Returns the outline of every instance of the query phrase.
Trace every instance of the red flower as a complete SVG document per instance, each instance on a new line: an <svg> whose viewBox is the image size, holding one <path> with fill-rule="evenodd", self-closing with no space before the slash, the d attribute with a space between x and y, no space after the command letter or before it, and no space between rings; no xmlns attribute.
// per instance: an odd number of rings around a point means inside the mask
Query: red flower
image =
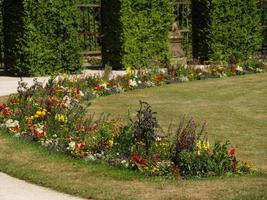
<svg viewBox="0 0 267 200"><path fill-rule="evenodd" d="M85 146L85 144L83 143L76 143L75 148L79 149L83 149Z"/></svg>
<svg viewBox="0 0 267 200"><path fill-rule="evenodd" d="M164 78L162 74L161 74L157 76L156 75L155 80L160 82L161 80L162 82Z"/></svg>
<svg viewBox="0 0 267 200"><path fill-rule="evenodd" d="M81 91L78 87L76 90L76 94L78 94L79 95Z"/></svg>
<svg viewBox="0 0 267 200"><path fill-rule="evenodd" d="M7 105L5 104L4 104L0 106L0 112L4 113L2 114L5 115L10 115L11 114Z"/></svg>
<svg viewBox="0 0 267 200"><path fill-rule="evenodd" d="M93 88L96 90L98 90L102 89L102 86L101 85L97 85Z"/></svg>
<svg viewBox="0 0 267 200"><path fill-rule="evenodd" d="M177 170L177 166L173 163L171 165L172 171L176 171Z"/></svg>
<svg viewBox="0 0 267 200"><path fill-rule="evenodd" d="M202 69L201 68L197 68L193 70L198 74L202 73Z"/></svg>
<svg viewBox="0 0 267 200"><path fill-rule="evenodd" d="M235 155L235 149L230 149L229 152L230 155L233 156Z"/></svg>
<svg viewBox="0 0 267 200"><path fill-rule="evenodd" d="M139 161L139 158L138 154L133 154L131 161L131 163L135 163Z"/></svg>
<svg viewBox="0 0 267 200"><path fill-rule="evenodd" d="M34 136L36 137L40 137L41 138L46 136L46 132L44 130L40 131L39 131L35 129L34 132Z"/></svg>
<svg viewBox="0 0 267 200"><path fill-rule="evenodd" d="M147 165L146 161L143 159L141 159L140 162L141 165Z"/></svg>

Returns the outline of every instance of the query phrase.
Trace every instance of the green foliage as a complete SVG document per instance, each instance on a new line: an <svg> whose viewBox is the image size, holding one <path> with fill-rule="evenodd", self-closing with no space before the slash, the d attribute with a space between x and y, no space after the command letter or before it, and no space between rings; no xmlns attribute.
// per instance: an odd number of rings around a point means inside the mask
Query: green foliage
<svg viewBox="0 0 267 200"><path fill-rule="evenodd" d="M179 158L180 160L179 154L183 151L193 151L194 149L195 142L201 138L205 139L205 131L206 123L204 123L201 128L198 124L197 124L193 118L189 119L187 122L186 117L185 114L181 119L181 120L177 129L176 132L175 138L171 148L171 153L172 161L177 164L179 165L180 161Z"/></svg>
<svg viewBox="0 0 267 200"><path fill-rule="evenodd" d="M103 55L103 64L112 66L114 68L119 69L130 67L137 69L145 67L151 67L156 60L166 64L169 62L169 48L168 35L170 27L172 15L172 3L168 0L102 0L102 31L103 35L102 42L103 47L102 51Z"/></svg>
<svg viewBox="0 0 267 200"><path fill-rule="evenodd" d="M200 0L193 0L193 42L194 46L193 47L194 57L203 60L210 60L232 62L238 62L256 54L261 46L262 42L260 10L257 5L258 0Z"/></svg>
<svg viewBox="0 0 267 200"><path fill-rule="evenodd" d="M229 141L227 141L223 144L218 143L220 142L215 142L211 158L211 162L210 162L212 170L213 170L216 175L222 175L227 172L232 170L232 165L231 156L230 158L228 152L227 148L229 144Z"/></svg>
<svg viewBox="0 0 267 200"><path fill-rule="evenodd" d="M230 155L227 148L230 143L228 141L223 144L219 143L220 142L215 142L214 146L211 150L207 145L204 149L202 148L201 152L197 146L202 143L196 142L196 143L193 151L185 150L181 151L178 156L179 160L178 167L179 165L181 175L186 176L207 176L216 175L218 176L223 175L226 173L237 172L237 161L235 155ZM240 169L240 173L246 173L251 170L246 166L241 164ZM248 171L246 172L246 168Z"/></svg>
<svg viewBox="0 0 267 200"><path fill-rule="evenodd" d="M189 151L184 150L179 154L180 164L179 166L181 175L186 177L187 176L207 176L207 175L209 171L209 156L207 153L198 155L195 152Z"/></svg>
<svg viewBox="0 0 267 200"><path fill-rule="evenodd" d="M47 1L43 0L39 1L26 0L22 1L4 1L4 16L5 52L5 65L8 71L16 75L41 75L52 74L57 72L68 71L73 72L81 69L78 27L78 19L79 13L76 1L67 1L59 0Z"/></svg>
<svg viewBox="0 0 267 200"><path fill-rule="evenodd" d="M119 134L115 137L115 146L114 146L117 152L123 152L125 156L129 156L131 153L131 146L133 142L133 128L131 124L130 125L122 127Z"/></svg>

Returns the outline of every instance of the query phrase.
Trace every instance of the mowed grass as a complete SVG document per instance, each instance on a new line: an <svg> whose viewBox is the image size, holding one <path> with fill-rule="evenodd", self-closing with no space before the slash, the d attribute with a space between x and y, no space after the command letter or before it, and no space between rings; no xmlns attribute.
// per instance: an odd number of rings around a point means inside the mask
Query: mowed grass
<svg viewBox="0 0 267 200"><path fill-rule="evenodd" d="M230 139L237 150L238 156L244 160L252 161L257 168L264 172L245 176L232 176L185 180L170 180L158 177L154 178L146 177L142 174L94 163L88 163L70 158L63 155L50 152L34 143L30 143L0 133L0 170L13 176L60 191L90 199L179 199L267 199L267 177L266 173L267 129L267 73L247 76L199 81L134 91L122 94L100 98L93 101L92 105L89 109L89 113L95 112L97 116L103 112L109 112L114 117L120 117L126 121L129 109L132 117L138 107L138 100L148 101L158 113L159 120L166 129L170 121L178 121L181 113L187 113L191 116L195 116L200 121L207 120L209 124L209 133L212 140L218 139L222 140Z"/></svg>

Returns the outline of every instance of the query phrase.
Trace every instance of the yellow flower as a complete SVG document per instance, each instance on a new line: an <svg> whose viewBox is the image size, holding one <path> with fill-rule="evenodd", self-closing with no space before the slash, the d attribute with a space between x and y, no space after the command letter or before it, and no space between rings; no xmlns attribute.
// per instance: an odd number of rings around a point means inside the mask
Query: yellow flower
<svg viewBox="0 0 267 200"><path fill-rule="evenodd" d="M67 120L67 117L63 116L65 115L60 114L56 114L55 116L55 120L59 121L60 122L65 122L66 124Z"/></svg>
<svg viewBox="0 0 267 200"><path fill-rule="evenodd" d="M126 73L129 77L130 75L131 77L132 73L131 67L127 67L126 69Z"/></svg>
<svg viewBox="0 0 267 200"><path fill-rule="evenodd" d="M41 113L41 116L45 116L46 114L45 110L44 112L43 110Z"/></svg>
<svg viewBox="0 0 267 200"><path fill-rule="evenodd" d="M109 146L113 146L114 142L113 140L109 140L108 143L109 141Z"/></svg>
<svg viewBox="0 0 267 200"><path fill-rule="evenodd" d="M199 149L199 151L202 147L202 142L199 140L197 140L196 145L197 149Z"/></svg>
<svg viewBox="0 0 267 200"><path fill-rule="evenodd" d="M68 74L66 73L62 73L62 75L61 75L63 78L67 78Z"/></svg>
<svg viewBox="0 0 267 200"><path fill-rule="evenodd" d="M35 118L39 118L39 115L35 114L34 117Z"/></svg>
<svg viewBox="0 0 267 200"><path fill-rule="evenodd" d="M36 114L37 115L41 116L42 114L42 112L41 111L37 111Z"/></svg>
<svg viewBox="0 0 267 200"><path fill-rule="evenodd" d="M206 146L208 151L210 149L210 145L209 141L206 141Z"/></svg>

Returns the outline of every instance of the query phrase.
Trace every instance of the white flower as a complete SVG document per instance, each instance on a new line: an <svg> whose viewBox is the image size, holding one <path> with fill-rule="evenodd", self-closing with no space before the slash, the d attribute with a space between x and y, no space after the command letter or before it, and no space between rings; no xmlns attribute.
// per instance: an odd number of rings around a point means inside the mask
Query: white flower
<svg viewBox="0 0 267 200"><path fill-rule="evenodd" d="M139 84L135 81L137 80L134 80L130 79L129 82L129 86L133 87L137 87L138 85Z"/></svg>
<svg viewBox="0 0 267 200"><path fill-rule="evenodd" d="M86 159L84 160L91 161L95 161L96 159L96 157L94 155L90 154L84 158Z"/></svg>
<svg viewBox="0 0 267 200"><path fill-rule="evenodd" d="M236 71L243 72L243 68L239 66L236 68Z"/></svg>
<svg viewBox="0 0 267 200"><path fill-rule="evenodd" d="M75 148L76 142L73 141L72 140L69 144L67 149L70 150L74 150Z"/></svg>
<svg viewBox="0 0 267 200"><path fill-rule="evenodd" d="M80 96L83 97L84 97L84 93L80 90Z"/></svg>
<svg viewBox="0 0 267 200"><path fill-rule="evenodd" d="M16 120L8 119L5 123L5 127L8 128L19 127L19 122Z"/></svg>
<svg viewBox="0 0 267 200"><path fill-rule="evenodd" d="M70 108L71 104L71 100L69 96L64 96L63 101L64 101L64 105L66 108Z"/></svg>
<svg viewBox="0 0 267 200"><path fill-rule="evenodd" d="M121 163L124 167L128 168L129 165L128 161L124 160L122 160Z"/></svg>
<svg viewBox="0 0 267 200"><path fill-rule="evenodd" d="M107 84L105 83L104 83L100 85L102 88L106 89L107 88Z"/></svg>
<svg viewBox="0 0 267 200"><path fill-rule="evenodd" d="M152 87L156 85L151 81L149 81L145 82L145 83L147 87Z"/></svg>
<svg viewBox="0 0 267 200"><path fill-rule="evenodd" d="M162 141L161 140L161 137L158 137L157 135L156 140L158 142Z"/></svg>
<svg viewBox="0 0 267 200"><path fill-rule="evenodd" d="M179 77L179 80L182 82L188 82L189 81L188 77L182 75L182 76Z"/></svg>
<svg viewBox="0 0 267 200"><path fill-rule="evenodd" d="M258 73L262 73L263 71L263 69L258 68L257 67L255 71Z"/></svg>

